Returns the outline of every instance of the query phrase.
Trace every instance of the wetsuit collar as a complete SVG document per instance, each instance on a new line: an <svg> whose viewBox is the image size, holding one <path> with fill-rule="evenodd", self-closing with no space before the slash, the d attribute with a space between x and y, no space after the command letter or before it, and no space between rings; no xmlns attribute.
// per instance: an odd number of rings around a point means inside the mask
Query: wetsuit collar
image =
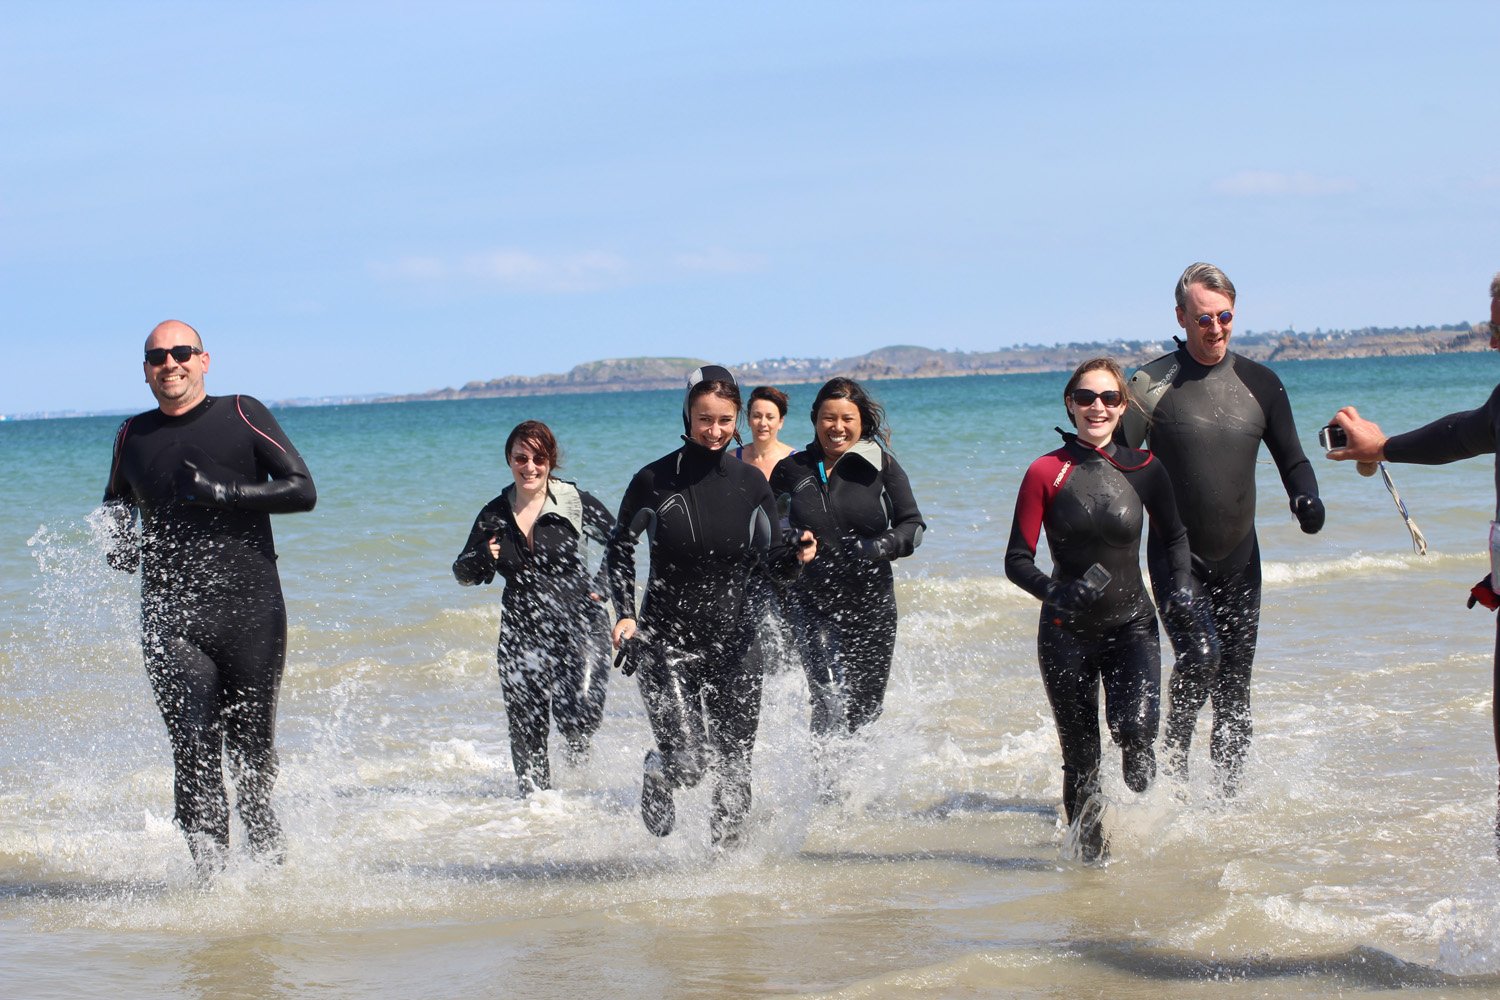
<svg viewBox="0 0 1500 1000"><path fill-rule="evenodd" d="M582 502L575 484L558 479L549 479L543 505L537 516L538 520L549 514L555 514L570 523L579 537L583 536L584 527ZM501 490L513 512L517 486L513 483Z"/></svg>
<svg viewBox="0 0 1500 1000"><path fill-rule="evenodd" d="M686 435L682 435L682 439L684 443L680 453L691 463L713 467L721 467L725 457L730 450L729 445L719 449L710 449L698 443Z"/></svg>
<svg viewBox="0 0 1500 1000"><path fill-rule="evenodd" d="M1121 461L1117 456L1122 450L1113 440L1101 448L1091 445L1081 440L1076 433L1064 430L1060 427L1053 428L1063 439L1066 447L1071 447L1087 454L1097 454L1110 464L1123 471L1134 471L1150 463L1152 459L1150 452L1131 449L1122 449L1135 456L1143 456L1142 460L1137 464L1131 465Z"/></svg>
<svg viewBox="0 0 1500 1000"><path fill-rule="evenodd" d="M189 409L179 414L167 414L158 407L157 412L165 419L176 421L192 420L206 412L216 397L206 394L199 402Z"/></svg>
<svg viewBox="0 0 1500 1000"><path fill-rule="evenodd" d="M1177 346L1177 353L1180 357L1183 366L1182 370L1191 377L1201 377L1214 370L1229 363L1234 355L1234 351L1226 351L1224 358L1213 365L1206 365L1194 358L1184 342L1174 335L1173 339Z"/></svg>
<svg viewBox="0 0 1500 1000"><path fill-rule="evenodd" d="M881 471L883 450L875 441L867 439L861 439L849 448L837 461L841 462L850 456L857 456L877 471ZM808 444L804 450L816 456L820 463L826 462L826 456L818 442L814 440Z"/></svg>

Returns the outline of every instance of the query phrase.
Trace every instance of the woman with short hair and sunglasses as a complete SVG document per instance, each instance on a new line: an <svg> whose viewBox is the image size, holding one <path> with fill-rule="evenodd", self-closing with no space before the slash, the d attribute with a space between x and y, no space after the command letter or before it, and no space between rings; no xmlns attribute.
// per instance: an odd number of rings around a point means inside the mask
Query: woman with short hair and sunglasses
<svg viewBox="0 0 1500 1000"><path fill-rule="evenodd" d="M1114 433L1130 401L1123 372L1111 358L1096 358L1079 365L1062 393L1067 414L1077 433L1062 431L1063 446L1034 461L1026 472L1018 495L1005 564L1008 578L1042 601L1037 651L1063 754L1065 813L1080 854L1086 862L1107 857L1098 799L1100 758L1099 689L1103 683L1106 718L1112 739L1122 748L1124 780L1134 792L1144 791L1156 773L1154 746L1160 715L1160 644L1155 610L1139 570L1139 550L1146 513L1167 542L1173 585L1163 613L1174 622L1192 618L1191 564L1186 535L1166 472L1150 453L1114 444ZM1050 576L1035 564L1037 541L1044 529L1054 565Z"/></svg>
<svg viewBox="0 0 1500 1000"><path fill-rule="evenodd" d="M602 719L609 667L609 624L603 601L606 590L602 564L597 578L589 573L584 549L588 539L603 547L614 526L614 517L593 495L554 475L561 462L556 438L544 422L529 419L515 426L505 442L505 454L514 481L478 513L464 548L453 565L454 576L463 586L491 583L498 574L505 580L497 655L514 766L521 795L551 788L548 743L551 720L565 738L569 761L581 762Z"/></svg>

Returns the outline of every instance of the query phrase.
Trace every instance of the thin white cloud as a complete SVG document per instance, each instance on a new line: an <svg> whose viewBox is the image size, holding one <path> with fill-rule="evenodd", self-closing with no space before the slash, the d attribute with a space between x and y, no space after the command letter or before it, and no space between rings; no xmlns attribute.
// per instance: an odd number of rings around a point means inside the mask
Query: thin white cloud
<svg viewBox="0 0 1500 1000"><path fill-rule="evenodd" d="M393 261L372 263L371 270L381 278L419 282L440 280L446 276L447 268L443 261L436 257L408 256Z"/></svg>
<svg viewBox="0 0 1500 1000"><path fill-rule="evenodd" d="M546 255L513 248L500 248L480 253L453 257L413 255L372 263L369 270L382 279L418 285L475 284L507 291L550 294L577 294L604 291L647 282L668 281L679 276L749 273L765 269L764 258L717 248L683 253L655 262L636 263L611 252L590 251L573 254Z"/></svg>
<svg viewBox="0 0 1500 1000"><path fill-rule="evenodd" d="M466 276L483 282L518 291L557 293L593 292L629 283L629 268L623 259L613 254L595 251L572 255L548 257L510 249L502 249L464 258L458 270Z"/></svg>
<svg viewBox="0 0 1500 1000"><path fill-rule="evenodd" d="M1215 193L1236 197L1321 197L1347 194L1356 190L1357 184L1350 178L1324 176L1305 172L1242 171L1212 182L1211 188Z"/></svg>
<svg viewBox="0 0 1500 1000"><path fill-rule="evenodd" d="M744 274L763 270L765 266L765 259L756 255L738 253L720 248L714 248L708 250L679 254L674 261L676 266L684 271L726 274Z"/></svg>

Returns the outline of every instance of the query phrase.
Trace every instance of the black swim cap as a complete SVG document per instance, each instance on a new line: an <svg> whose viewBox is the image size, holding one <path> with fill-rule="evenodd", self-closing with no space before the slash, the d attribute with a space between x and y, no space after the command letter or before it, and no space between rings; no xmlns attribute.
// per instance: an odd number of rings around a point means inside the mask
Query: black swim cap
<svg viewBox="0 0 1500 1000"><path fill-rule="evenodd" d="M686 388L683 405L683 419L685 432L689 430L689 403L694 387L703 382L724 382L738 389L737 383L733 375L728 369L718 365L709 364L695 369L687 375Z"/></svg>

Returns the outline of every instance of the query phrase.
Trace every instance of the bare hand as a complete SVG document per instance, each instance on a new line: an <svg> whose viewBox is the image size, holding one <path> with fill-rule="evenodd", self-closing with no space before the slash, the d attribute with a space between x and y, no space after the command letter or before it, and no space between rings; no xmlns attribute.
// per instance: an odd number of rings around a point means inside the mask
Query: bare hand
<svg viewBox="0 0 1500 1000"><path fill-rule="evenodd" d="M618 649L623 642L634 637L637 631L636 621L632 618L620 618L615 624L612 630L611 637L613 647Z"/></svg>
<svg viewBox="0 0 1500 1000"><path fill-rule="evenodd" d="M804 530L798 539L797 558L800 563L805 564L815 558L817 551L817 543L816 538L809 530Z"/></svg>
<svg viewBox="0 0 1500 1000"><path fill-rule="evenodd" d="M498 540L498 536L492 536L488 541L488 548L492 558L497 561L500 557L500 545Z"/></svg>
<svg viewBox="0 0 1500 1000"><path fill-rule="evenodd" d="M1387 439L1377 424L1361 417L1353 406L1342 407L1329 422L1346 430L1348 446L1329 451L1327 457L1336 461L1355 461L1360 463L1360 472L1367 475L1374 473L1376 463L1385 460L1384 449Z"/></svg>

